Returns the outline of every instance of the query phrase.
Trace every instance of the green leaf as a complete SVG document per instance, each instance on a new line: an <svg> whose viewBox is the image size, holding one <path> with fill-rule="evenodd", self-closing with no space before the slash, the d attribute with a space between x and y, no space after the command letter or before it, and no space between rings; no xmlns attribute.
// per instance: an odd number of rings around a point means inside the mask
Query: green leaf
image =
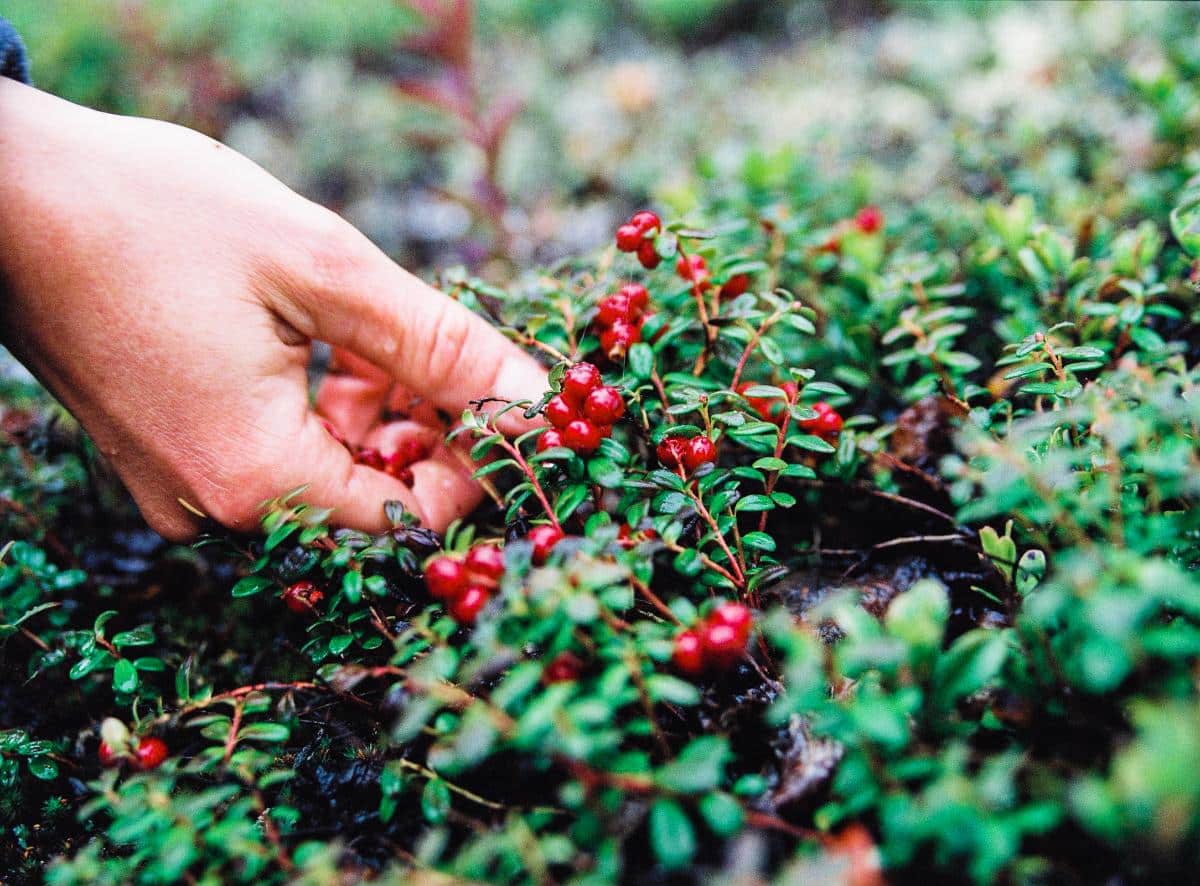
<svg viewBox="0 0 1200 886"><path fill-rule="evenodd" d="M719 837L727 838L739 831L744 821L744 810L740 803L728 793L714 792L702 798L699 803L699 810L709 828Z"/></svg>
<svg viewBox="0 0 1200 886"><path fill-rule="evenodd" d="M282 743L287 741L290 735L290 730L286 725L279 723L255 723L240 727L238 735L238 740L263 741L273 743Z"/></svg>
<svg viewBox="0 0 1200 886"><path fill-rule="evenodd" d="M363 586L363 577L361 573L353 570L346 573L343 578L342 585L342 591L348 602L355 604L359 603L362 598Z"/></svg>
<svg viewBox="0 0 1200 886"><path fill-rule="evenodd" d="M650 841L655 855L662 866L669 870L682 868L690 862L696 852L696 841L693 827L685 812L676 801L666 798L661 798L655 802L650 811L649 820Z"/></svg>
<svg viewBox="0 0 1200 886"><path fill-rule="evenodd" d="M735 506L735 512L755 511L769 511L776 508L776 502L769 496L761 494L753 494L745 497L739 500Z"/></svg>
<svg viewBox="0 0 1200 886"><path fill-rule="evenodd" d="M727 740L722 736L703 736L690 742L677 757L660 768L655 776L659 784L673 792L687 794L705 793L714 790L723 778L724 768L731 755Z"/></svg>
<svg viewBox="0 0 1200 886"><path fill-rule="evenodd" d="M133 664L127 658L116 661L113 671L112 685L115 692L125 694L134 692L139 684L139 675Z"/></svg>
<svg viewBox="0 0 1200 886"><path fill-rule="evenodd" d="M54 779L58 776L59 770L56 762L48 757L44 756L31 757L27 761L27 766L31 774L40 780L47 781Z"/></svg>
<svg viewBox="0 0 1200 886"><path fill-rule="evenodd" d="M603 457L594 457L588 463L588 474L593 482L605 488L614 489L620 488L625 478L621 467L611 460Z"/></svg>
<svg viewBox="0 0 1200 886"><path fill-rule="evenodd" d="M981 689L999 673L1007 656L1006 636L1004 631L976 629L961 636L938 660L933 677L933 698L941 707L948 708L959 700Z"/></svg>
<svg viewBox="0 0 1200 886"><path fill-rule="evenodd" d="M354 638L353 634L341 634L330 638L328 645L329 652L335 655L339 655L352 645Z"/></svg>
<svg viewBox="0 0 1200 886"><path fill-rule="evenodd" d="M445 782L439 778L434 778L427 782L421 796L421 808L423 816L430 824L437 825L445 821L451 807L451 799L450 792Z"/></svg>
<svg viewBox="0 0 1200 886"><path fill-rule="evenodd" d="M653 701L662 701L686 706L695 705L700 701L700 693L694 685L679 678L668 674L653 674L646 679L647 692Z"/></svg>
<svg viewBox="0 0 1200 886"><path fill-rule="evenodd" d="M132 630L118 633L111 640L112 644L117 647L152 645L156 641L152 627L148 625L142 625Z"/></svg>
<svg viewBox="0 0 1200 886"><path fill-rule="evenodd" d="M274 585L273 581L265 577L257 575L252 575L240 579L234 586L231 593L233 597L242 597L254 595Z"/></svg>
<svg viewBox="0 0 1200 886"><path fill-rule="evenodd" d="M653 373L655 360L653 351L649 344L644 342L640 342L631 346L628 352L628 368L631 373L640 380L649 380Z"/></svg>

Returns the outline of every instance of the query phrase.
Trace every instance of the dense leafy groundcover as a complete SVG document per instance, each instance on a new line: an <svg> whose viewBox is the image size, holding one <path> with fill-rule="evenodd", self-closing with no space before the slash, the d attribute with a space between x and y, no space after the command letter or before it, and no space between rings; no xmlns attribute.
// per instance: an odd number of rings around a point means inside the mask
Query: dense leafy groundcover
<svg viewBox="0 0 1200 886"><path fill-rule="evenodd" d="M168 549L129 515L92 452L37 394L10 383L3 468L6 546L0 567L1 709L12 728L0 733L2 863L9 876L61 883L338 882L361 875L399 881L425 871L498 882L689 882L741 876L866 884L892 879L1130 882L1190 873L1200 850L1200 592L1199 191L1184 151L1196 128L1172 99L1195 69L1183 58L1140 96L1159 124L1158 162L1131 188L1095 184L1093 207L1052 170L999 154L985 192L868 208L851 183L821 179L798 155L751 156L733 177L703 168L695 186L658 206L663 220L590 257L565 262L503 290L454 270L440 284L555 367L542 402L476 405L454 433L477 456L491 503L439 538L392 505L393 530L376 537L330 527L330 514L290 493L267 505L260 535L236 539L216 531L196 550ZM592 361L621 396L623 414L599 442L562 419L561 445L538 444L546 429L509 442L492 430L500 409L547 410L573 364ZM710 639L733 602L749 608L752 624L690 659L679 637ZM475 600L422 576L447 556L470 566ZM1087 137L1062 133L1059 149L1102 169L1105 157ZM632 281L646 286L647 305L631 311L611 297Z"/></svg>

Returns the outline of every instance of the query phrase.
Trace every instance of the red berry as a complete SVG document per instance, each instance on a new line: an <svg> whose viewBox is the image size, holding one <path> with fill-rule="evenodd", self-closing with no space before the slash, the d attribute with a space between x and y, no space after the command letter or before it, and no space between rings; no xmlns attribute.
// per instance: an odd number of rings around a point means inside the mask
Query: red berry
<svg viewBox="0 0 1200 886"><path fill-rule="evenodd" d="M704 649L699 635L694 630L686 630L675 636L672 658L672 663L679 672L689 676L698 676L704 671Z"/></svg>
<svg viewBox="0 0 1200 886"><path fill-rule="evenodd" d="M564 537L564 532L550 524L540 524L531 528L527 537L533 546L533 554L532 558L535 565L540 565L544 564L551 551Z"/></svg>
<svg viewBox="0 0 1200 886"><path fill-rule="evenodd" d="M750 281L749 275L745 274L735 274L728 279L721 287L720 294L723 298L733 298L745 293L749 289Z"/></svg>
<svg viewBox="0 0 1200 886"><path fill-rule="evenodd" d="M387 465L386 459L378 449L368 447L359 449L356 455L356 461L360 464L364 465L376 470L385 470Z"/></svg>
<svg viewBox="0 0 1200 886"><path fill-rule="evenodd" d="M322 600L324 595L312 581L301 581L293 584L284 591L282 596L286 606L293 612L302 614L311 612L314 606Z"/></svg>
<svg viewBox="0 0 1200 886"><path fill-rule="evenodd" d="M466 587L462 594L450 603L448 611L452 618L460 624L472 624L479 613L487 603L490 597L488 589L478 584L471 584Z"/></svg>
<svg viewBox="0 0 1200 886"><path fill-rule="evenodd" d="M637 228L640 232L644 234L653 229L657 229L661 228L661 220L654 212L647 210L641 210L633 214L628 223Z"/></svg>
<svg viewBox="0 0 1200 886"><path fill-rule="evenodd" d="M694 471L703 465L715 461L716 457L716 447L712 440L703 434L689 439L683 458L685 467L690 471Z"/></svg>
<svg viewBox="0 0 1200 886"><path fill-rule="evenodd" d="M543 678L546 683L554 683L570 681L579 678L581 663L577 657L569 652L562 652L544 667Z"/></svg>
<svg viewBox="0 0 1200 886"><path fill-rule="evenodd" d="M647 289L643 284L637 283L629 283L622 286L617 293L627 298L635 316L641 313L649 305L649 294Z"/></svg>
<svg viewBox="0 0 1200 886"><path fill-rule="evenodd" d="M476 546L469 551L465 559L466 569L476 578L482 577L493 580L499 580L505 572L504 554L501 548L493 544L484 544Z"/></svg>
<svg viewBox="0 0 1200 886"><path fill-rule="evenodd" d="M840 238L837 234L832 234L818 247L818 251L830 253L840 253Z"/></svg>
<svg viewBox="0 0 1200 886"><path fill-rule="evenodd" d="M430 594L434 599L443 600L454 599L462 593L467 581L466 569L460 561L448 555L439 555L427 563L425 570L424 579Z"/></svg>
<svg viewBox="0 0 1200 886"><path fill-rule="evenodd" d="M688 448L688 442L685 438L677 436L670 436L663 439L656 448L656 455L661 464L671 470L676 470L684 466Z"/></svg>
<svg viewBox="0 0 1200 886"><path fill-rule="evenodd" d="M705 259L699 255L680 255L676 263L676 272L683 279L695 282L703 288L708 286L709 273Z"/></svg>
<svg viewBox="0 0 1200 886"><path fill-rule="evenodd" d="M636 226L628 223L618 227L616 231L616 244L619 250L625 252L631 252L638 249L643 240L643 231Z"/></svg>
<svg viewBox="0 0 1200 886"><path fill-rule="evenodd" d="M854 223L858 230L869 235L876 232L882 228L884 220L883 214L878 206L871 205L862 208L855 214Z"/></svg>
<svg viewBox="0 0 1200 886"><path fill-rule="evenodd" d="M583 409L584 414L587 419L599 425L612 425L624 415L625 409L625 403L622 396L616 388L611 386L601 386L592 391L584 402Z"/></svg>
<svg viewBox="0 0 1200 886"><path fill-rule="evenodd" d="M143 771L155 769L166 759L168 752L167 746L163 740L156 737L144 737L139 740L134 752L134 767Z"/></svg>
<svg viewBox="0 0 1200 886"><path fill-rule="evenodd" d="M567 402L577 406L582 403L589 393L598 387L602 381L600 372L595 365L585 362L580 362L568 368L563 376L562 385L562 393Z"/></svg>
<svg viewBox="0 0 1200 886"><path fill-rule="evenodd" d="M608 296L601 300L598 307L597 320L602 325L607 326L619 320L630 320L633 314L633 307L629 297L621 293L617 293Z"/></svg>
<svg viewBox="0 0 1200 886"><path fill-rule="evenodd" d="M561 432L553 428L549 428L538 439L536 446L536 451L540 453L552 448L563 446L563 442Z"/></svg>
<svg viewBox="0 0 1200 886"><path fill-rule="evenodd" d="M660 264L661 260L653 240L645 239L637 248L637 257L644 268L649 269L654 269Z"/></svg>
<svg viewBox="0 0 1200 886"><path fill-rule="evenodd" d="M599 447L602 437L596 425L585 419L577 419L570 422L563 431L563 444L578 454L588 454L595 451Z"/></svg>
<svg viewBox="0 0 1200 886"><path fill-rule="evenodd" d="M602 332L600 336L601 347L605 354L612 360L618 360L625 356L631 346L640 340L640 327L626 320L618 320Z"/></svg>
<svg viewBox="0 0 1200 886"><path fill-rule="evenodd" d="M831 410L819 416L816 422L816 433L823 437L828 438L837 436L840 432L843 426L844 422L840 414L835 411Z"/></svg>
<svg viewBox="0 0 1200 886"><path fill-rule="evenodd" d="M744 638L748 637L753 623L753 617L749 608L739 603L731 602L723 602L713 609L706 620L708 624L724 624L733 628Z"/></svg>
<svg viewBox="0 0 1200 886"><path fill-rule="evenodd" d="M117 765L121 762L122 756L116 753L107 743L102 741L99 746L97 754L100 764L105 767L109 767Z"/></svg>
<svg viewBox="0 0 1200 886"><path fill-rule="evenodd" d="M560 430L564 430L570 422L580 417L576 408L561 394L556 394L549 400L544 409L544 416L551 425Z"/></svg>
<svg viewBox="0 0 1200 886"><path fill-rule="evenodd" d="M706 660L719 669L727 669L741 657L744 651L746 638L730 625L722 623L706 623L701 632L701 640Z"/></svg>

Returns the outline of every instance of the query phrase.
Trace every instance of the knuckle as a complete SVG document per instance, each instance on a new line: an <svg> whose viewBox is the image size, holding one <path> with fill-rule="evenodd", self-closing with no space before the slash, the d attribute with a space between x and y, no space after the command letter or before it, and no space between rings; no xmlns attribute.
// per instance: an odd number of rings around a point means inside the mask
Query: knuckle
<svg viewBox="0 0 1200 886"><path fill-rule="evenodd" d="M348 223L329 210L318 209L306 223L305 232L298 240L303 254L302 267L306 268L308 281L319 292L339 290L361 275L368 259L361 237Z"/></svg>
<svg viewBox="0 0 1200 886"><path fill-rule="evenodd" d="M455 309L449 306L439 316L433 326L430 341L426 344L427 352L427 372L430 379L448 378L454 373L461 370L461 364L469 357L469 349L472 338L472 316L463 309Z"/></svg>

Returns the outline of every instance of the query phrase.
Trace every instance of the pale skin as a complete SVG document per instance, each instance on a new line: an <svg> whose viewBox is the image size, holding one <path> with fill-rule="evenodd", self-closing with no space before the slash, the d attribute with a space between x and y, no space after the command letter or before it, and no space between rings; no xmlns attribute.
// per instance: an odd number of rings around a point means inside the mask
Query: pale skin
<svg viewBox="0 0 1200 886"><path fill-rule="evenodd" d="M100 114L7 79L0 79L0 333L2 340L76 416L124 482L150 526L170 539L187 540L201 524L189 506L235 530L253 529L263 501L307 483L306 500L335 508L334 523L372 531L387 527L382 502L397 499L437 531L476 506L481 494L462 453L442 447L443 415L457 416L475 398L533 399L546 388L544 369L483 320L399 267L344 220L293 192L249 160L208 137L164 122ZM434 447L430 457L413 466L414 486L357 463L322 423L322 416L351 442L391 450L406 436L419 436ZM336 371L322 383L314 409L307 398L306 371L313 339L334 344ZM529 428L517 411L502 418L501 429L514 434Z"/></svg>

